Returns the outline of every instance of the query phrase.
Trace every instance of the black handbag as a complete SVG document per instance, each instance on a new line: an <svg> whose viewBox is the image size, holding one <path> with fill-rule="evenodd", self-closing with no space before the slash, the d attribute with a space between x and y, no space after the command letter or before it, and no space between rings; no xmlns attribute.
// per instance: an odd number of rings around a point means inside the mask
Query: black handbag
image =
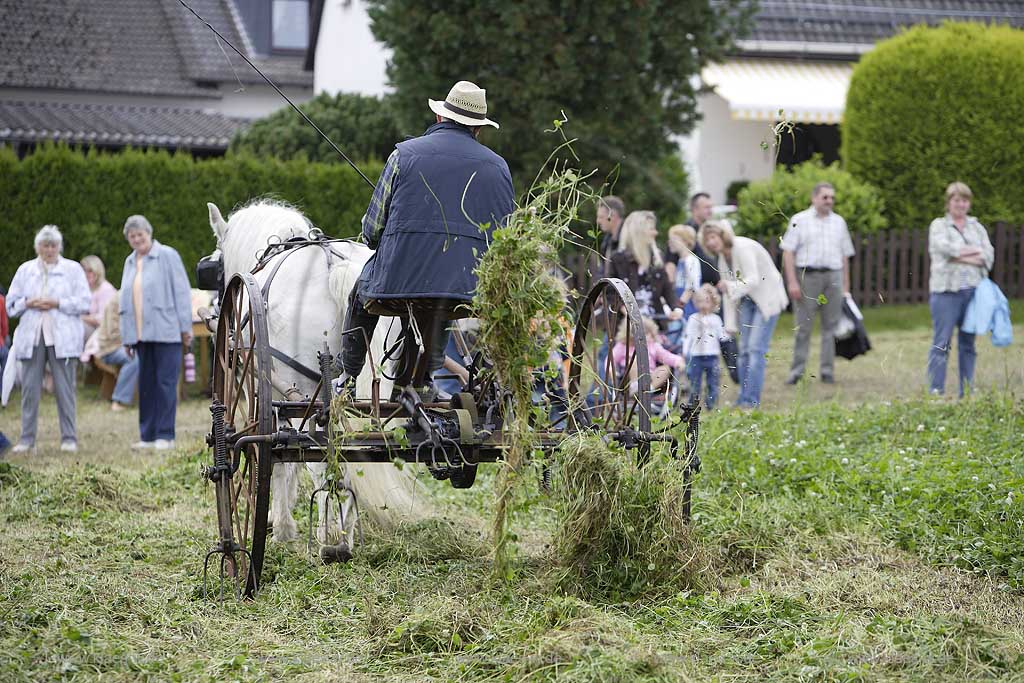
<svg viewBox="0 0 1024 683"><path fill-rule="evenodd" d="M738 384L740 380L738 368L738 345L735 339L731 337L720 342L721 354L730 377L733 383Z"/></svg>

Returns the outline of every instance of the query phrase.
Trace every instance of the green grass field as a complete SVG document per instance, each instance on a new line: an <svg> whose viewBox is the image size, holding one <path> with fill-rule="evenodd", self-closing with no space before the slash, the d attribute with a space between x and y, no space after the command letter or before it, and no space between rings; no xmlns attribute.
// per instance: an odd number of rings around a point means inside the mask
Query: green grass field
<svg viewBox="0 0 1024 683"><path fill-rule="evenodd" d="M492 516L494 466L485 467L471 491L455 491L423 475L440 517L397 532L373 532L351 565L325 566L305 553L304 542L269 547L264 589L255 602L218 604L201 596L201 559L215 539L213 490L198 477L209 413L202 401L189 401L179 409L179 451L138 455L127 449L136 436L135 412L112 414L85 389L79 402L80 453L59 454L52 397L44 398L39 455L8 457L0 472L0 680L599 681L737 681L1024 680L1024 463L1022 459L1024 354L1019 344L999 351L979 339L978 394L966 401L923 397L923 367L930 333L920 307L865 312L875 322L872 355L837 366L837 385L781 386L791 345L790 325L780 323L769 366L765 410L753 414L724 409L705 418L700 439L704 468L695 485L693 545L705 560L699 588L666 591L653 587L641 597L593 598L559 589L550 545L554 521L551 501L532 486L528 506L513 522L520 536L516 581L507 586L492 579L487 529ZM0 430L16 438L18 410L0 412Z"/></svg>

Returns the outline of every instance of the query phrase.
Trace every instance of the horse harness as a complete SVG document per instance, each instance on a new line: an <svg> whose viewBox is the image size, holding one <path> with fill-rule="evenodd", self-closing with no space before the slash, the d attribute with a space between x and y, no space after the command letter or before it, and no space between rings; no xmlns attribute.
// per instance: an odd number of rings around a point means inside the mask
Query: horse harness
<svg viewBox="0 0 1024 683"><path fill-rule="evenodd" d="M283 241L271 242L259 257L257 264L250 273L255 274L264 269L276 257L284 253L284 258L278 259L273 265L267 278L261 288L264 302L268 301L269 292L273 280L288 257L306 247L315 246L320 248L325 257L329 273L335 257L342 260L348 260L347 256L334 249L331 245L340 242L353 242L348 239L330 238L318 229L312 229L307 236L295 236ZM271 356L312 381L317 382L322 381L320 372L312 369L273 346L269 346Z"/></svg>

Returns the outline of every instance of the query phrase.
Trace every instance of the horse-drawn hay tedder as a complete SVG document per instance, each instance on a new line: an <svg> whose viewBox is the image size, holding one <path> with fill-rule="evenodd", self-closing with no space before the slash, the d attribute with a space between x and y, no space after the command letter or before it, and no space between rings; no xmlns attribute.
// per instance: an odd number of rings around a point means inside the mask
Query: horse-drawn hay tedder
<svg viewBox="0 0 1024 683"><path fill-rule="evenodd" d="M312 329L304 336L290 327L307 324L298 313L287 315L292 303L277 296L272 284L285 278L286 261L301 251L314 263L347 258L362 245L328 238L316 230L303 235L279 233L251 267L244 263L235 271L225 264L229 279L223 284L218 315L208 323L215 329L212 425L208 439L213 458L203 475L214 484L219 538L204 563L204 585L210 570L218 572L221 590L232 585L236 594L252 598L260 588L269 529L274 495L283 495L271 483L275 468L296 463L334 464L336 475L322 478L309 502L311 545L313 541L313 508L318 505L322 522L330 512L340 518L340 542L330 546L349 556L360 536L358 487L349 466L393 468L398 460L426 467L434 478L448 480L455 489L472 487L479 464L501 462L508 445L508 395L489 368L485 349L469 354L468 380L449 399L425 399L410 388L388 389L387 363L370 353L370 384L348 400L332 396L331 380L337 373L334 356L345 330L320 342ZM601 279L580 303L568 364L567 381L561 392L543 392L538 401L547 420L534 420L533 444L549 453L570 434L588 429L622 445L642 466L656 443L678 458L688 477L700 467L696 451L697 410L683 409L686 436L682 448L666 425L652 428L652 397L644 326L631 290L619 279ZM615 366L609 353L601 368L594 362L595 351L624 324L629 355L624 368ZM211 219L221 248L227 240L228 226L211 205ZM321 307L329 307L337 328L344 315L325 293ZM281 350L288 333L305 341L292 343L293 353ZM275 311L290 323L267 325ZM319 542L330 544L326 530L318 531ZM421 345L417 363L427 362Z"/></svg>

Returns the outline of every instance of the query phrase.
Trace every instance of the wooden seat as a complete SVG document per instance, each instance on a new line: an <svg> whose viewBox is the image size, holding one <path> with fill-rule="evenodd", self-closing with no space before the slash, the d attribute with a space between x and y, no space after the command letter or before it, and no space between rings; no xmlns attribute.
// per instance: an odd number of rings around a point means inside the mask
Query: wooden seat
<svg viewBox="0 0 1024 683"><path fill-rule="evenodd" d="M95 354L91 359L92 365L101 373L100 392L100 397L107 401L111 401L120 368L106 363Z"/></svg>

